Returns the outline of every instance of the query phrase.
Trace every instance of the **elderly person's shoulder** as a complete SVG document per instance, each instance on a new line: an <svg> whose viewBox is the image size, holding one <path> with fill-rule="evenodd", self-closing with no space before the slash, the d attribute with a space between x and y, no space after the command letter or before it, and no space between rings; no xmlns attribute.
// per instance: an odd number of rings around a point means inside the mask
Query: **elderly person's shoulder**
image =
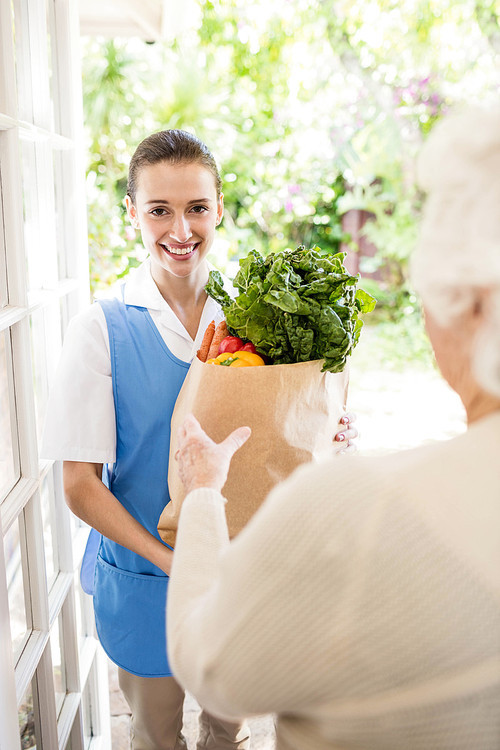
<svg viewBox="0 0 500 750"><path fill-rule="evenodd" d="M433 440L415 448L375 455L365 455L358 454L335 457L320 464L310 464L298 468L293 476L292 482L307 482L316 477L318 483L326 483L334 493L336 487L332 483L332 478L339 482L351 484L354 490L362 484L375 482L387 488L410 485L420 488L434 482L452 487L454 481L463 482L465 475L473 481L477 491L488 480L495 478L500 481L500 411L496 411L475 422L461 434L447 440Z"/></svg>
<svg viewBox="0 0 500 750"><path fill-rule="evenodd" d="M494 539L500 524L500 410L472 424L466 432L449 440L431 442L414 449L373 456L360 455L336 457L322 463L300 467L285 484L286 488L281 495L280 512L292 518L298 507L307 508L307 516L321 517L325 525L342 523L354 529L364 525L367 518L391 531L395 529L397 517L410 528L420 524L434 527L433 533L463 537L469 536L478 549L485 546L489 535L500 565L500 547Z"/></svg>
<svg viewBox="0 0 500 750"><path fill-rule="evenodd" d="M450 439L429 441L419 447L378 456L372 460L359 457L359 470L363 471L362 464L370 462L369 472L373 476L375 472L386 485L395 487L411 485L414 494L421 498L421 490L428 487L432 495L440 488L452 487L457 483L471 482L476 489L474 495L480 487L486 488L486 482L495 479L500 482L500 463L495 459L500 453L500 410L473 423L461 434Z"/></svg>

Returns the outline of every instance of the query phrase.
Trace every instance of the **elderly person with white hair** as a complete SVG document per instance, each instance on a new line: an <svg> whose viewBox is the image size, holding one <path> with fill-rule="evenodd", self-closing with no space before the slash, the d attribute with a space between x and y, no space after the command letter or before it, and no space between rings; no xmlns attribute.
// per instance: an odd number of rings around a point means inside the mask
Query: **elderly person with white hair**
<svg viewBox="0 0 500 750"><path fill-rule="evenodd" d="M441 373L464 402L468 431L454 439L379 457L347 457L301 468L274 490L246 528L229 543L221 492L232 453L247 439L250 429L242 427L216 446L190 417L181 431L178 458L188 493L182 510L169 592L168 621L169 656L176 676L212 713L231 718L267 713L277 714L277 750L495 750L500 747L500 111L457 114L435 128L420 159L420 181L428 196L412 273L424 304L427 328Z"/></svg>

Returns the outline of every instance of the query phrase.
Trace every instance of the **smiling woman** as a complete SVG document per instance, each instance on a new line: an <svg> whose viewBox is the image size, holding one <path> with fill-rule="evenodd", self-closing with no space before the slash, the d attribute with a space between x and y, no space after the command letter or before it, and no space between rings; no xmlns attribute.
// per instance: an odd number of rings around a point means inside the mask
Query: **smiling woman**
<svg viewBox="0 0 500 750"><path fill-rule="evenodd" d="M172 554L171 549L160 541L156 527L162 509L169 501L166 479L170 438L170 418L178 392L209 321L223 318L219 307L203 290L208 278L207 256L223 213L223 200L216 165L206 146L193 136L182 131L166 131L146 137L132 158L126 203L131 223L140 230L149 258L124 285L118 298L101 301L72 321L52 395L45 432L44 455L63 460L66 499L72 511L94 528L83 569L89 571L89 580L82 579L85 589L93 593L97 631L105 651L118 666L120 685L132 709L135 746L146 749L185 748L181 732L184 693L173 677L165 653L165 605ZM248 747L248 732L245 722L216 722L204 711L201 718L202 732L217 739L217 747ZM86 393L85 406L81 402L80 393Z"/></svg>

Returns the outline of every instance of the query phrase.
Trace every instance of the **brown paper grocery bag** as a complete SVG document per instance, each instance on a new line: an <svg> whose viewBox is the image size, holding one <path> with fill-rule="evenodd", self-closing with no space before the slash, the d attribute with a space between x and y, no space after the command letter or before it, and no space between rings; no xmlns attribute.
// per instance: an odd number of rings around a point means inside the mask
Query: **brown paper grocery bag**
<svg viewBox="0 0 500 750"><path fill-rule="evenodd" d="M300 464L332 455L332 440L338 429L338 422L346 404L348 374L346 370L340 373L321 372L322 360L294 364L233 368L203 363L194 358L178 397L172 417L168 482L171 501L162 512L158 526L160 537L173 548L181 505L185 494L174 457L177 446L177 431L188 413L193 413L212 440L220 443L236 426L249 425L253 435L233 456L227 480L222 492L227 501L226 512L230 538L234 537L245 525L275 485L287 477Z"/></svg>

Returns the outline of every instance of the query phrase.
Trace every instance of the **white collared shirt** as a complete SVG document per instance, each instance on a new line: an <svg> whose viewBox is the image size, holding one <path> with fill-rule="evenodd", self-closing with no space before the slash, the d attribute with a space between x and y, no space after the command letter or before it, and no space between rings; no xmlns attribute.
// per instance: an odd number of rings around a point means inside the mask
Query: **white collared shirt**
<svg viewBox="0 0 500 750"><path fill-rule="evenodd" d="M105 316L100 304L94 304L70 320L64 342L61 357L49 397L40 458L98 463L113 463L116 455L116 440L115 417L108 333ZM149 259L130 273L125 284L123 298L126 304L146 307L168 348L177 358L189 363L196 354L208 324L213 320L216 324L224 318L221 308L211 297L207 297L196 336L194 340L162 296L152 278ZM121 297L121 287L110 296Z"/></svg>

